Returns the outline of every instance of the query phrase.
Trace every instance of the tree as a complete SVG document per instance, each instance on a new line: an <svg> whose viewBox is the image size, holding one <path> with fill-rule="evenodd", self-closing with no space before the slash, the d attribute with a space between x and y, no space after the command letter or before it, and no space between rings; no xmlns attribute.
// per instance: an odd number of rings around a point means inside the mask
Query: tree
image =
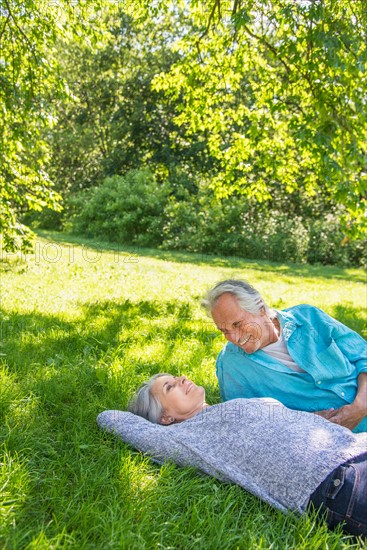
<svg viewBox="0 0 367 550"><path fill-rule="evenodd" d="M126 13L124 8L115 11L107 12L100 26L97 43L92 46L86 42L81 46L72 40L60 43L58 47L63 76L70 90L70 101L60 100L58 108L58 123L48 137L52 147L52 170L57 176L57 189L65 196L99 184L106 177L149 166L155 171L166 173L177 172L182 164L189 173L191 165L198 169L210 164L205 152L205 140L185 139L185 128L177 125L174 121L180 101L168 99L165 94L152 88L152 82L156 74L169 71L173 63L179 59L180 53L172 51L171 44L181 34L186 22L180 11L176 9L157 19L151 18L141 21Z"/></svg>
<svg viewBox="0 0 367 550"><path fill-rule="evenodd" d="M366 44L367 12L363 1L335 0L213 0L205 3L193 0L187 4L197 32L188 34L175 45L183 54L167 75L163 73L155 79L156 88L175 98L182 98L181 111L175 122L186 126L193 132L207 132L209 151L219 162L221 168L212 182L219 197L239 192L258 201L271 201L274 194L281 189L290 196L300 192L311 199L326 196L343 207L343 219L351 235L361 234L365 225L367 177L366 164L366 140L367 49Z"/></svg>
<svg viewBox="0 0 367 550"><path fill-rule="evenodd" d="M0 124L2 138L0 148L2 170L0 176L0 223L3 240L3 249L12 251L29 245L30 232L20 221L20 215L27 210L41 210L46 207L55 209L60 208L60 196L55 192L48 174L49 148L45 139L46 129L51 127L55 119L54 98L65 96L66 92L63 82L59 77L58 64L55 54L55 43L58 36L70 33L76 35L82 31L87 35L92 33L88 21L93 10L98 9L98 2L94 2L90 12L91 1L84 3L82 7L65 2L51 2L41 1L36 3L31 0L4 0L0 14L0 38L2 45L2 57L0 67L0 107L1 111Z"/></svg>

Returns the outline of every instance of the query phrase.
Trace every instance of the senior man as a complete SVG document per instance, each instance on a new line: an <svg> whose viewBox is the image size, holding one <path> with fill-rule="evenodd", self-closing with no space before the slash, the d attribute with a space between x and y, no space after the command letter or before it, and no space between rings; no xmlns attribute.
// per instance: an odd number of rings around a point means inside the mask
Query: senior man
<svg viewBox="0 0 367 550"><path fill-rule="evenodd" d="M308 305L298 305L282 310L271 309L264 301L258 291L245 280L226 280L219 283L208 292L203 304L228 342L218 356L216 367L221 396L224 401L244 397L273 397L288 407L317 413L331 421L344 426L356 432L367 431L367 343L362 337L318 308Z"/></svg>

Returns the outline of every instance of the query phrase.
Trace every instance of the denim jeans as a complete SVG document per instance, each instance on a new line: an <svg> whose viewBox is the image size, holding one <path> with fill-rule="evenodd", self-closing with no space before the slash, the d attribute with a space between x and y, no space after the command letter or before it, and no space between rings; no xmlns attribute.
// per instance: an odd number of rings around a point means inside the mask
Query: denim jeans
<svg viewBox="0 0 367 550"><path fill-rule="evenodd" d="M367 452L350 460L336 468L320 485L311 496L309 506L313 505L318 512L324 516L328 526L332 529L341 523L343 531L349 534L367 536Z"/></svg>

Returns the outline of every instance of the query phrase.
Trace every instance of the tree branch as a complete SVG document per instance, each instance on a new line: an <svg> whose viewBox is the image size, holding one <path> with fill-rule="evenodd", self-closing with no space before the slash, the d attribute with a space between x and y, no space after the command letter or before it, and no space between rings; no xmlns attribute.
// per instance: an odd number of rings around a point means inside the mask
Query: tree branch
<svg viewBox="0 0 367 550"><path fill-rule="evenodd" d="M218 9L218 15L220 19L221 17L220 4L220 0L215 0L212 10L209 16L208 22L206 27L202 34L200 35L200 39L204 37L207 33L208 34L212 21L215 15L215 13Z"/></svg>
<svg viewBox="0 0 367 550"><path fill-rule="evenodd" d="M14 24L18 31L23 37L26 42L29 46L32 54L35 58L36 61L38 62L37 56L35 55L34 48L32 43L24 32L19 26L16 19L11 10L8 0L4 0L8 14L8 18L11 18Z"/></svg>
<svg viewBox="0 0 367 550"><path fill-rule="evenodd" d="M2 30L0 34L0 42L1 42L3 35L5 31L5 30L10 18L10 14L9 13L5 22Z"/></svg>
<svg viewBox="0 0 367 550"><path fill-rule="evenodd" d="M236 14L241 4L241 0L234 0L232 11L232 17Z"/></svg>
<svg viewBox="0 0 367 550"><path fill-rule="evenodd" d="M280 57L278 52L277 49L262 37L259 36L252 32L246 25L242 25L242 26L247 33L248 35L262 43L265 47L269 49L274 55L283 65L289 74L290 72L291 74L291 69L289 65Z"/></svg>

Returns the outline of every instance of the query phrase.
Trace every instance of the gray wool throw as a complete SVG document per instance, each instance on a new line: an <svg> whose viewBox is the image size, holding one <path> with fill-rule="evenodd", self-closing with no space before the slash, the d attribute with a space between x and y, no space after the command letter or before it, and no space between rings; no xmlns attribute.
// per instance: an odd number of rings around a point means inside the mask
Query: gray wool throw
<svg viewBox="0 0 367 550"><path fill-rule="evenodd" d="M348 429L332 423L315 414L288 409L276 400L268 398L238 399L208 407L192 418L183 422L167 426L157 425L131 413L115 410L100 413L96 421L101 428L117 435L133 447L147 454L159 463L169 460L183 466L187 465L196 467L202 471L223 481L235 483L282 511L290 510L303 513L313 492L320 484L337 466L367 451L367 433L355 434Z"/></svg>

